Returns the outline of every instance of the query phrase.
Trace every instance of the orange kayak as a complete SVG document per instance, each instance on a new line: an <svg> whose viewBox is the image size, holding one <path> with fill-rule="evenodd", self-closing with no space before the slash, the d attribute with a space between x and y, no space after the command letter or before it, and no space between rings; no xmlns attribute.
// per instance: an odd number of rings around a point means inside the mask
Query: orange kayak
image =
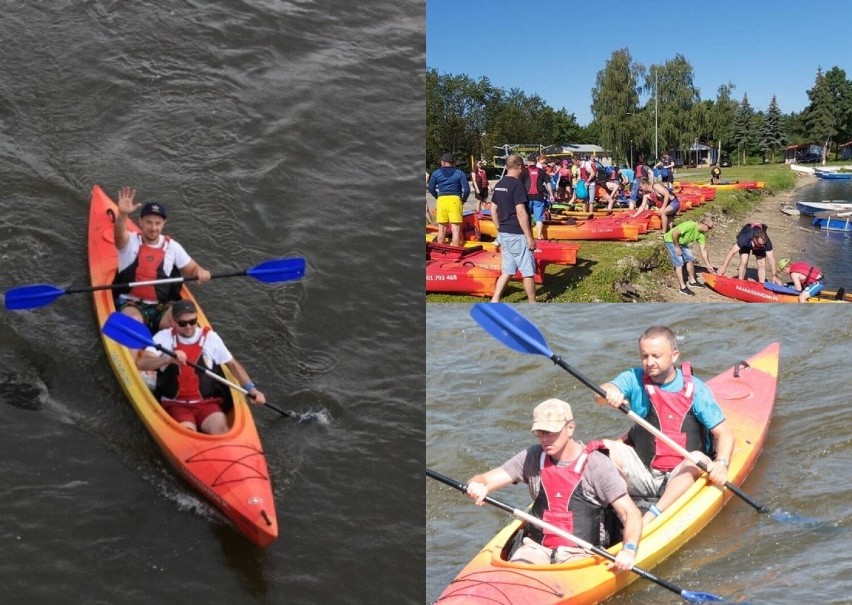
<svg viewBox="0 0 852 605"><path fill-rule="evenodd" d="M255 544L265 547L275 540L279 532L271 483L264 453L249 407L241 393L232 390L233 405L227 413L231 430L221 435L209 435L191 431L172 419L155 398L136 368L133 353L128 349L101 333L107 357L122 388L148 431L172 466L199 492L215 506L247 537ZM118 207L97 184L92 190L88 232L89 267L92 286L111 284L116 276L118 261L114 243L113 226ZM116 310L111 289L93 292L98 325L102 326L110 314ZM200 326L208 326L209 322L199 306L198 317ZM190 291L184 286L181 293L182 298L194 300ZM235 383L235 378L224 368L226 377ZM128 228L136 230L135 224L128 220Z"/></svg>
<svg viewBox="0 0 852 605"><path fill-rule="evenodd" d="M637 241L639 237L639 226L635 224L623 223L598 224L597 221L602 219L595 219L586 221L576 221L573 225L544 222L544 239L565 240L616 240ZM479 229L481 234L496 237L497 229L490 217L481 216L479 222Z"/></svg>
<svg viewBox="0 0 852 605"><path fill-rule="evenodd" d="M511 523L498 533L455 578L435 602L442 605L469 603L525 605L582 605L600 603L640 577L630 572L614 573L607 569L608 560L596 555L552 565L529 565L506 561L506 553L523 522L518 520ZM775 400L780 350L779 343L773 343L746 361L741 362L707 382L723 410L735 436L735 445L728 476L731 483L740 487L754 466L766 438ZM672 554L703 529L721 510L734 493L707 484L703 474L691 488L657 518L644 528L635 563L637 567L649 570ZM619 542L608 550L614 555L621 551Z"/></svg>
<svg viewBox="0 0 852 605"><path fill-rule="evenodd" d="M493 295L497 280L501 274L502 270L478 267L468 261L442 260L426 260L426 293L440 293L463 294L475 296L489 297Z"/></svg>
<svg viewBox="0 0 852 605"><path fill-rule="evenodd" d="M567 265L573 265L577 263L577 256L579 248L578 244L558 242L546 240L536 240L536 249L534 253L536 261ZM470 253L465 250L482 250L490 252L500 252L496 242L478 242L470 241L459 247L448 244L442 244L432 241L434 236L426 234L427 247L431 260L443 259L452 260L457 260Z"/></svg>

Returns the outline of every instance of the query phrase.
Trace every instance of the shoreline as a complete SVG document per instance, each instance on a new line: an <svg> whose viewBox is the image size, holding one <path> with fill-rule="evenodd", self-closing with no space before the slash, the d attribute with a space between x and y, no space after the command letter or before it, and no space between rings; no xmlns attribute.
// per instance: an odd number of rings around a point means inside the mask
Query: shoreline
<svg viewBox="0 0 852 605"><path fill-rule="evenodd" d="M772 242L776 260L786 257L797 258L802 250L802 239L798 216L789 216L780 211L784 205L795 205L799 190L816 182L818 177L797 172L796 184L793 188L773 195L768 195L759 200L754 208L744 217L728 217L724 213L714 216L715 225L707 242L707 250L709 258L715 268L719 267L735 241L736 235L745 223L760 222L768 226L767 234ZM656 296L642 297L646 301L655 297L655 302L676 303L734 303L738 302L717 293L709 288L692 288L696 295L692 297L680 294L671 264L666 256L667 267L665 272L666 278L658 284ZM736 276L739 261L735 255L725 273L729 276ZM696 276L701 282L701 273L705 271L696 245L694 252L699 259L696 263ZM746 277L757 279L756 263L751 258Z"/></svg>

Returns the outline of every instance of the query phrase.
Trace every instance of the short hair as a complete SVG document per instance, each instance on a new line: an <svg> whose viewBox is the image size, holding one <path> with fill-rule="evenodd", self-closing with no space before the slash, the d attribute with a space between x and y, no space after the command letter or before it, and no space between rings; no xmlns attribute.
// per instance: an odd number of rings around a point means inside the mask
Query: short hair
<svg viewBox="0 0 852 605"><path fill-rule="evenodd" d="M673 351L678 350L676 337L673 331L669 327L657 325L656 326L652 326L645 330L639 339L640 346L643 339L663 338L667 340L672 350Z"/></svg>
<svg viewBox="0 0 852 605"><path fill-rule="evenodd" d="M516 154L511 154L513 155L508 156L506 160L506 169L511 168L522 167L524 164L524 160L520 155Z"/></svg>
<svg viewBox="0 0 852 605"><path fill-rule="evenodd" d="M640 185L644 184L645 185L649 185L651 184L649 179L646 177L642 177L644 178L640 179Z"/></svg>
<svg viewBox="0 0 852 605"><path fill-rule="evenodd" d="M752 239L756 240L757 239L762 239L765 243L767 239L766 231L760 228L758 228L754 230L752 235Z"/></svg>

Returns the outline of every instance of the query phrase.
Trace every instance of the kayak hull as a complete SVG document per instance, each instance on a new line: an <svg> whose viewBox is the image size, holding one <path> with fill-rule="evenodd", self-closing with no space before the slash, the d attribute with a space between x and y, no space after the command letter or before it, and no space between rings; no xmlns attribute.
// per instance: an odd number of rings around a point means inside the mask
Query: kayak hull
<svg viewBox="0 0 852 605"><path fill-rule="evenodd" d="M493 295L497 280L501 274L500 270L477 267L471 263L451 260L427 260L426 265L426 293L435 293L463 294L475 296L489 297Z"/></svg>
<svg viewBox="0 0 852 605"><path fill-rule="evenodd" d="M767 289L762 283L748 280L741 280L737 278L717 275L713 273L703 273L702 277L705 283L715 291L723 296L744 302L761 303L799 303L798 295L788 294ZM841 300L835 300L836 291L823 291L819 296L808 299L807 303L843 303L852 301L852 295L844 295Z"/></svg>
<svg viewBox="0 0 852 605"><path fill-rule="evenodd" d="M435 602L444 605L460 603L487 603L513 605L579 605L600 603L640 577L632 572L613 573L607 569L607 560L597 556L578 559L564 564L537 566L510 563L505 558L509 543L523 522L515 521L498 533L453 580ZM740 487L754 466L764 444L775 401L780 345L775 342L759 353L707 382L723 410L735 436L735 446L729 469L729 481ZM701 476L687 492L644 529L636 560L636 566L649 570L672 554L707 525L734 494L710 485ZM620 552L621 544L615 544L608 550L613 554Z"/></svg>
<svg viewBox="0 0 852 605"><path fill-rule="evenodd" d="M259 546L268 546L278 537L278 527L273 493L265 456L249 407L241 393L232 391L233 405L227 414L231 429L223 435L209 435L191 431L172 419L155 398L136 368L133 352L101 333L101 338L107 358L123 390L146 428L172 466L199 492L205 497L251 541ZM118 259L114 244L113 225L118 208L97 184L92 190L88 232L88 247L90 279L93 286L112 284L116 275ZM93 292L95 310L99 326L103 325L110 314L116 310L111 289ZM198 307L199 326L210 325L202 310ZM185 285L180 293L183 298L195 300ZM128 229L137 230L132 221L128 221ZM234 381L233 377L225 367L226 377Z"/></svg>
<svg viewBox="0 0 852 605"><path fill-rule="evenodd" d="M623 223L598 224L601 219L593 219L588 221L576 221L574 225L550 223L544 222L544 239L551 240L579 240L598 241L611 240L638 241L640 228L637 224ZM496 238L497 232L496 224L489 218L481 217L479 222L480 234Z"/></svg>

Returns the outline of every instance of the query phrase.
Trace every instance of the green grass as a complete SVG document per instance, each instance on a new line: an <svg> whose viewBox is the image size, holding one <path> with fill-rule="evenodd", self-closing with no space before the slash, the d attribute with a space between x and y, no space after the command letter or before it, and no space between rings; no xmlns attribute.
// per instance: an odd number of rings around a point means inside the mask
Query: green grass
<svg viewBox="0 0 852 605"><path fill-rule="evenodd" d="M670 275L671 269L659 229L640 236L639 242L593 242L579 241L578 262L573 266L551 264L547 267L543 284L536 285L537 300L541 302L619 302L633 300L636 296L629 285L636 284L650 290ZM732 219L743 218L757 205L763 195L768 195L793 188L796 178L795 172L783 164L734 167L723 169L722 179L733 181L763 181L766 185L760 193L740 190L716 192L716 199L678 216L678 221L695 220L708 213ZM450 302L454 303L481 302L487 298L442 294L427 294L427 303ZM501 300L508 302L525 302L526 297L520 282L513 280L506 286ZM680 169L675 178L704 183L709 183L709 169ZM648 297L642 301L653 302Z"/></svg>

